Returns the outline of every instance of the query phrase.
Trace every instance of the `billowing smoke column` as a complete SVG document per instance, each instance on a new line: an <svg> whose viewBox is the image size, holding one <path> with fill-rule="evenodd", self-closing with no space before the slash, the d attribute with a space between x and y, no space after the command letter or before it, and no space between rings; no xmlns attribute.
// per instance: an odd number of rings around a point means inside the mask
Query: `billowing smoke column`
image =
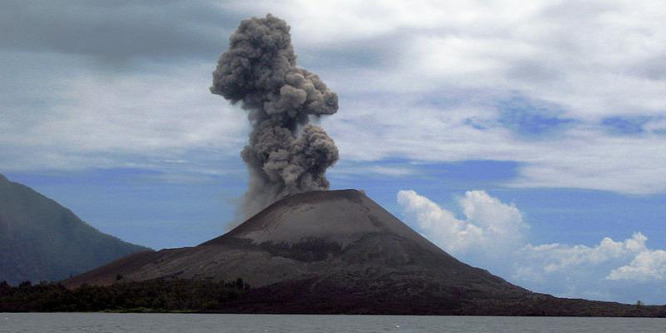
<svg viewBox="0 0 666 333"><path fill-rule="evenodd" d="M242 107L248 111L252 130L247 144L241 154L249 169L250 177L249 189L244 198L242 210L246 217L250 216L280 198L290 194L315 190L328 189L329 183L325 176L325 170L338 160L338 150L333 141L322 128L309 124L310 118L337 113L338 106L337 95L326 87L318 76L297 66L288 26L284 21L269 14L264 18L245 19L230 38L230 48L220 56L217 67L213 74L213 84L210 89L212 93L220 95L234 103L241 102Z"/></svg>

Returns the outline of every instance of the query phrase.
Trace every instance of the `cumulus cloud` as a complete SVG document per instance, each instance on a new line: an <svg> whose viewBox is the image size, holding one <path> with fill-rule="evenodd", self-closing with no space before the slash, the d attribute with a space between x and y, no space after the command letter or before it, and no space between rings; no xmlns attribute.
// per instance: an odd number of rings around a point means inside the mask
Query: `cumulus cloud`
<svg viewBox="0 0 666 333"><path fill-rule="evenodd" d="M608 276L608 279L613 280L636 280L640 281L659 280L664 280L666 277L666 251L662 250L654 250L650 251L646 250L637 254L629 264L612 270Z"/></svg>
<svg viewBox="0 0 666 333"><path fill-rule="evenodd" d="M606 237L597 245L593 247L582 245L569 245L556 243L539 245L536 246L529 244L522 248L520 254L529 261L532 266L536 266L545 273L550 273L558 271L567 271L573 268L588 265L597 265L602 264L614 259L623 258L627 259L640 253L647 250L645 243L647 241L647 237L640 233L635 233L631 238L621 242L617 242L610 238Z"/></svg>
<svg viewBox="0 0 666 333"><path fill-rule="evenodd" d="M462 211L465 219L457 219L454 213L443 208L429 199L411 190L398 191L397 199L408 217L415 220L424 234L445 250L455 254L463 254L467 253L482 254L490 256L503 255L511 249L521 245L527 225L518 209L513 205L508 205L489 195L484 191L467 191L464 196L458 200L458 204Z"/></svg>
<svg viewBox="0 0 666 333"><path fill-rule="evenodd" d="M638 231L623 241L616 241L609 237L603 238L597 245L591 246L580 244L575 245L556 243L534 245L528 242L526 230L529 226L518 208L514 204L508 205L482 191L468 191L457 202L464 218L457 218L456 214L412 190L398 191L398 201L408 221L416 224L425 237L463 261L486 269L524 287L539 292L545 292L567 297L587 297L597 299L633 302L635 297L654 302L659 301L654 295L645 294L645 284L657 287L666 279L666 251L647 248L648 237ZM615 281L624 281L621 287Z"/></svg>
<svg viewBox="0 0 666 333"><path fill-rule="evenodd" d="M559 244L527 245L516 253L510 278L522 286L567 297L588 297L596 299L630 302L640 299L653 303L663 302L663 298L651 291L662 289L663 280L666 276L666 251L649 249L646 244L648 238L641 233L634 233L632 237L622 241L616 241L607 237L595 246Z"/></svg>

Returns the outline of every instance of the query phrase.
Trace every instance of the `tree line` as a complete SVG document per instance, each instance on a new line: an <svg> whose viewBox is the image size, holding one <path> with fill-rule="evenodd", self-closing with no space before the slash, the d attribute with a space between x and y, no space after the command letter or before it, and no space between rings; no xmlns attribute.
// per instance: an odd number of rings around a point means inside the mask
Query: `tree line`
<svg viewBox="0 0 666 333"><path fill-rule="evenodd" d="M195 280L175 279L162 279L134 282L121 282L122 277L118 276L119 282L109 286L94 286L85 284L75 289L69 289L58 283L43 282L36 284L26 281L16 286L10 286L6 281L0 282L0 312L95 312L102 311L125 312L204 312L213 311L225 303L242 297L251 287L240 278L234 281L215 281L208 279Z"/></svg>

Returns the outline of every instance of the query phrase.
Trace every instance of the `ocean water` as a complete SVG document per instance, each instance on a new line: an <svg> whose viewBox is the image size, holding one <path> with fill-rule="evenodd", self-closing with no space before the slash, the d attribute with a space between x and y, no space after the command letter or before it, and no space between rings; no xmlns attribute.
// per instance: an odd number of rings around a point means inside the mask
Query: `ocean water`
<svg viewBox="0 0 666 333"><path fill-rule="evenodd" d="M449 333L464 332L601 332L605 333L618 332L664 332L666 328L666 319L618 318L519 317L470 317L448 316L358 316L336 315L238 315L216 314L113 314L91 313L55 313L51 314L39 313L18 314L0 313L0 332L101 332L107 333L128 332L231 332L235 333L250 332L372 332L445 332Z"/></svg>

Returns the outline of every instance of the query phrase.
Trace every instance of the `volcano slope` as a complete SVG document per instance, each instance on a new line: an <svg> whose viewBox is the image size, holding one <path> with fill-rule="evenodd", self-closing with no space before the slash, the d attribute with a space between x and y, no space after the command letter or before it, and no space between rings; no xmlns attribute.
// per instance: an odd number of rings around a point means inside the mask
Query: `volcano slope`
<svg viewBox="0 0 666 333"><path fill-rule="evenodd" d="M490 315L593 315L656 316L663 309L652 307L636 307L622 304L560 299L547 295L537 294L511 284L485 271L460 262L411 229L361 192L354 190L316 191L292 195L276 202L226 234L195 247L137 253L64 282L69 287L76 287L84 283L98 285L165 278L234 280L240 277L253 287L242 299L224 305L219 311L254 313L348 313L381 314L467 314Z"/></svg>

